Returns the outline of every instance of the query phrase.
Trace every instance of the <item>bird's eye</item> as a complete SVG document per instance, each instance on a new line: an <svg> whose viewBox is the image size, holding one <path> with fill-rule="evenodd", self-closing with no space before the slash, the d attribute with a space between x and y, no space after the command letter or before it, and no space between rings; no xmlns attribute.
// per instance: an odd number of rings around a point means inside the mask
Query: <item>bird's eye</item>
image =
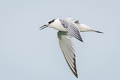
<svg viewBox="0 0 120 80"><path fill-rule="evenodd" d="M48 22L50 24L56 20L54 19Z"/></svg>

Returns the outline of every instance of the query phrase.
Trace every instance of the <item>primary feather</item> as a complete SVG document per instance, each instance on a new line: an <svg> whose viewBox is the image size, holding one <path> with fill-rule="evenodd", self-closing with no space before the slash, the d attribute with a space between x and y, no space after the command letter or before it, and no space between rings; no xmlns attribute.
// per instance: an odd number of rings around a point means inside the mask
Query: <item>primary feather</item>
<svg viewBox="0 0 120 80"><path fill-rule="evenodd" d="M75 50L74 50L72 42L67 33L68 32L64 32L60 31L58 32L58 36L60 47L62 51L67 63L74 75L78 78L78 76L76 66L76 61Z"/></svg>

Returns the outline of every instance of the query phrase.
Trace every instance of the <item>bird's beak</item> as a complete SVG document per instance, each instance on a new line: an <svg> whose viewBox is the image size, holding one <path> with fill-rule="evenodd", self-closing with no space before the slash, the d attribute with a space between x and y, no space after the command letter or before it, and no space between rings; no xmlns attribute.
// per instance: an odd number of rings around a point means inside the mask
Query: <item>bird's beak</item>
<svg viewBox="0 0 120 80"><path fill-rule="evenodd" d="M48 25L44 25L40 27L40 31L41 30L48 27Z"/></svg>

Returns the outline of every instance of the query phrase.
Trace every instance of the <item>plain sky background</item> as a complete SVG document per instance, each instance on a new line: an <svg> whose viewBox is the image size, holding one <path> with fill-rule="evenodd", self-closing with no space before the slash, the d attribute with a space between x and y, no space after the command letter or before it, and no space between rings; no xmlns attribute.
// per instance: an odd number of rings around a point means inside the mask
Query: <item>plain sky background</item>
<svg viewBox="0 0 120 80"><path fill-rule="evenodd" d="M18 0L1 0L0 3L0 80L115 80L120 80L120 0ZM47 29L40 31L39 28L42 25L46 23L50 20L57 17L61 18L72 17L80 20L80 22L91 26L96 29L104 32L104 34L91 33L85 32L87 33L81 33L84 43L82 43L74 39L75 44L77 53L76 52L77 67L79 78L77 79L74 76L68 66L59 47L57 36L57 31L53 29Z"/></svg>

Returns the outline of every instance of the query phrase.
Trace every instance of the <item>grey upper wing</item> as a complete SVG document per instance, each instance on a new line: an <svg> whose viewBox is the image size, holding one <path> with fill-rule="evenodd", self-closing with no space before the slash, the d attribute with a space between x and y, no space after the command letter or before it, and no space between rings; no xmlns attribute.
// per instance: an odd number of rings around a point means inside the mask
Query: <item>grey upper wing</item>
<svg viewBox="0 0 120 80"><path fill-rule="evenodd" d="M60 20L62 25L63 25L64 29L65 27L68 32L68 35L72 36L73 37L74 37L82 42L83 42L82 38L80 34L80 31L76 24L71 21L64 20Z"/></svg>
<svg viewBox="0 0 120 80"><path fill-rule="evenodd" d="M79 20L77 20L73 18L67 17L69 18L67 18L64 20L75 22L73 23L80 24Z"/></svg>
<svg viewBox="0 0 120 80"><path fill-rule="evenodd" d="M59 31L58 34L58 36L60 47L66 60L66 61L74 75L77 77L78 77L76 66L76 60L75 55L75 51L73 47L72 43L69 36L68 37L67 32L65 32Z"/></svg>

